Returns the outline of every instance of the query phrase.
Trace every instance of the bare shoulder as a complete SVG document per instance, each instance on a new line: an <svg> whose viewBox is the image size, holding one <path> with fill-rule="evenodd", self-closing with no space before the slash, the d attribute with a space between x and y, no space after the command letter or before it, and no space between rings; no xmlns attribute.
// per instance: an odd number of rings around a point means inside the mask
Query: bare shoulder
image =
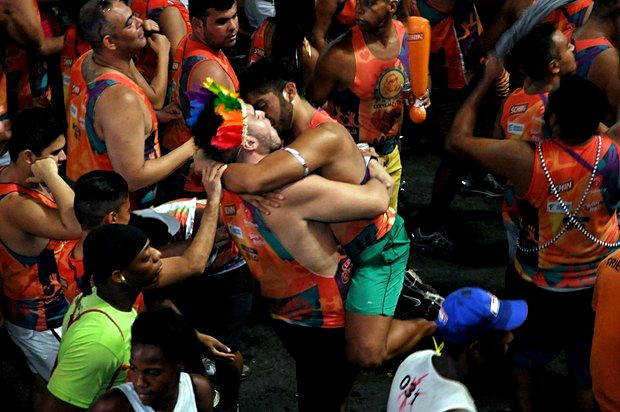
<svg viewBox="0 0 620 412"><path fill-rule="evenodd" d="M354 61L354 54L352 40L352 30L348 30L328 44L321 56L325 61L343 62Z"/></svg>
<svg viewBox="0 0 620 412"><path fill-rule="evenodd" d="M116 389L113 389L103 394L90 408L89 411L92 412L130 412L134 410L124 394L120 390Z"/></svg>
<svg viewBox="0 0 620 412"><path fill-rule="evenodd" d="M196 85L202 84L206 77L210 77L220 84L225 85L229 88L233 88L232 80L220 64L213 60L204 60L196 64L196 65L191 72L188 84L188 87L192 87Z"/></svg>

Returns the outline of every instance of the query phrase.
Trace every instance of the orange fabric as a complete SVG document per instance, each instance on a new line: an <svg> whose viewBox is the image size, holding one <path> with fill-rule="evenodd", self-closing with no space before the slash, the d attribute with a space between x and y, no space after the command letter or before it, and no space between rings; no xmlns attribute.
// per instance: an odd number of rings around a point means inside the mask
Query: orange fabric
<svg viewBox="0 0 620 412"><path fill-rule="evenodd" d="M63 48L60 59L61 65L61 72L63 80L63 89L65 101L65 107L67 107L69 100L69 86L71 79L71 69L73 65L79 58L83 54L92 49L91 48L90 44L79 36L77 33L77 26L74 24L70 24L67 28L65 32Z"/></svg>
<svg viewBox="0 0 620 412"><path fill-rule="evenodd" d="M500 122L500 124L503 134L506 139L533 141L535 142L543 140L545 136L544 127L544 116L546 104L548 100L548 93L536 94L527 94L522 88L518 88L508 96L504 104Z"/></svg>
<svg viewBox="0 0 620 412"><path fill-rule="evenodd" d="M587 287L594 285L596 266L612 250L588 239L577 228L571 227L553 244L537 253L529 253L518 250L515 265L519 274L525 279L543 287L566 289ZM608 137L602 137L601 155L596 175L578 217L588 231L602 241L612 243L617 241L619 235L617 218L615 212L620 196L618 177L619 162L617 148ZM552 240L566 222L566 216L550 188L537 152L534 161L533 175L527 193L517 198L519 214L519 242L525 249ZM554 183L567 206L574 213L586 188L591 175L599 140L594 138L582 146L568 146L555 139L542 142L543 154Z"/></svg>
<svg viewBox="0 0 620 412"><path fill-rule="evenodd" d="M131 9L142 19L151 19L159 24L159 18L164 9L168 7L174 7L178 9L186 26L187 33L191 33L192 29L188 10L182 2L178 0L132 0L130 5ZM156 53L147 45L137 54L136 66L145 79L149 82L153 79L156 73L157 63L158 59Z"/></svg>
<svg viewBox="0 0 620 412"><path fill-rule="evenodd" d="M571 40L573 31L577 28L582 26L586 21L594 1L592 0L576 0L558 8L544 18L543 23L548 22L553 23L556 28L565 34L569 41ZM534 1L535 4L538 1Z"/></svg>
<svg viewBox="0 0 620 412"><path fill-rule="evenodd" d="M356 6L357 0L344 0L344 5L340 13L336 15L336 19L341 23L349 27L355 26L356 22Z"/></svg>
<svg viewBox="0 0 620 412"><path fill-rule="evenodd" d="M620 369L616 366L620 365L620 302L618 298L620 294L620 251L616 251L601 262L598 268L592 306L596 313L590 365L594 395L600 407L602 412L615 412L620 411Z"/></svg>
<svg viewBox="0 0 620 412"><path fill-rule="evenodd" d="M264 222L258 210L235 194L225 191L221 203L221 216L235 242L238 246L252 274L259 282L262 296L266 298L273 318L308 327L339 328L344 326L344 301L350 277L351 263L343 254L340 267L336 274L318 274L309 270L297 262L280 243L275 235Z"/></svg>
<svg viewBox="0 0 620 412"><path fill-rule="evenodd" d="M273 24L270 18L266 18L263 22L254 32L251 37L251 42L250 53L248 57L248 65L256 62L265 57L267 57L271 54L267 52L266 33L269 27Z"/></svg>
<svg viewBox="0 0 620 412"><path fill-rule="evenodd" d="M37 256L25 256L17 253L8 248L4 243L0 242L0 277L2 288L2 312L6 319L19 326L28 329L42 331L61 326L64 315L68 308L68 304L62 292L62 288L58 280L58 272L57 261L65 242L50 239L45 249ZM56 208L56 203L52 198L31 189L13 183L0 183L0 199L8 194L17 192L25 196L30 197L51 208Z"/></svg>

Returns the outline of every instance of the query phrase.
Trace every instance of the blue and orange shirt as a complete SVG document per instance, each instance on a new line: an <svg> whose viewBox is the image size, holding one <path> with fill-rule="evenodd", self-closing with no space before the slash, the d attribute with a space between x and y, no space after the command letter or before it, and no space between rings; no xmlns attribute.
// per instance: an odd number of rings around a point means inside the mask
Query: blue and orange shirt
<svg viewBox="0 0 620 412"><path fill-rule="evenodd" d="M332 95L327 109L330 114L350 132L356 142L364 142L374 147L378 154L385 155L392 153L397 146L397 139L403 119L403 99L402 92L408 80L408 76L400 56L385 60L377 59L366 45L361 29L357 26L351 29L352 42L355 58L356 70L354 79L349 89L337 92ZM401 46L404 42L405 28L401 22L393 21Z"/></svg>
<svg viewBox="0 0 620 412"><path fill-rule="evenodd" d="M431 38L430 73L433 80L432 85L433 89L461 89L467 85L472 75L472 70L478 66L481 55L480 48L480 36L482 32L482 25L473 1L456 1L453 7L449 10L443 10L432 0L411 0L416 2L418 14L429 20L431 27Z"/></svg>
<svg viewBox="0 0 620 412"><path fill-rule="evenodd" d="M69 100L68 119L69 130L67 134L67 176L74 181L87 172L94 170L113 170L105 142L96 134L94 126L95 106L99 98L109 86L120 84L131 90L139 96L146 106L151 116L152 124L152 130L144 142L144 160L152 160L161 156L158 137L158 126L156 114L150 102L141 87L120 72L105 73L86 85L81 69L83 61L91 55L89 53L83 55L76 63L72 71L72 78L70 86L71 95ZM149 207L153 203L156 190L156 184L131 193L130 198L132 209Z"/></svg>
<svg viewBox="0 0 620 412"><path fill-rule="evenodd" d="M323 274L315 273L304 267L287 251L264 221L259 211L252 205L243 201L241 197L225 190L221 203L221 216L231 235L238 246L253 276L259 281L262 296L267 300L272 318L301 326L325 328L344 328L344 305L350 282L351 261L343 254L335 274Z"/></svg>
<svg viewBox="0 0 620 412"><path fill-rule="evenodd" d="M592 287L595 281L597 267L601 260L614 250L590 240L578 229L570 225L556 241L539 251L528 251L553 240L556 235L569 221L559 201L552 192L537 153L534 157L534 170L527 192L522 196L516 197L519 234L515 267L522 277L544 288L565 289ZM576 216L585 229L601 241L611 243L617 242L619 234L616 209L620 203L620 191L619 174L620 164L617 147L609 138L603 136L599 163L588 194ZM578 146L569 146L553 138L541 143L544 158L554 184L566 206L574 213L588 185L594 165L599 139L595 137L585 144Z"/></svg>
<svg viewBox="0 0 620 412"><path fill-rule="evenodd" d="M548 93L527 94L523 88L519 88L512 92L504 103L500 121L500 126L505 139L521 140L538 142L543 140L547 137L544 125L544 119L545 109L548 103Z"/></svg>
<svg viewBox="0 0 620 412"><path fill-rule="evenodd" d="M614 46L604 37L591 39L579 40L573 38L572 41L575 47L574 51L577 67L576 74L583 78L588 79L590 68L596 57L602 52Z"/></svg>
<svg viewBox="0 0 620 412"><path fill-rule="evenodd" d="M90 44L79 36L77 32L77 26L74 24L70 24L65 31L63 47L60 60L61 64L61 72L63 80L63 88L66 108L68 105L70 95L69 92L69 87L71 80L71 70L75 62L85 53L92 49L91 48Z"/></svg>
<svg viewBox="0 0 620 412"><path fill-rule="evenodd" d="M564 33L569 41L571 40L573 31L584 24L589 16L594 2L593 0L576 0L556 9L543 19L543 23L552 22L556 28ZM535 3L539 0L535 0L534 3Z"/></svg>
<svg viewBox="0 0 620 412"><path fill-rule="evenodd" d="M267 17L254 32L251 37L251 43L250 52L248 56L248 66L270 55L270 44L266 43L267 31L275 29L273 19Z"/></svg>
<svg viewBox="0 0 620 412"><path fill-rule="evenodd" d="M191 33L192 29L188 10L180 0L132 0L130 3L131 10L142 19L150 19L159 23L161 13L168 7L174 7L178 9L186 26L187 33ZM158 60L155 52L149 46L145 46L137 55L136 66L145 79L149 82L154 78Z"/></svg>
<svg viewBox="0 0 620 412"><path fill-rule="evenodd" d="M20 327L32 330L42 331L60 327L69 306L60 283L57 261L65 242L51 239L45 249L37 256L24 256L12 250L0 241L0 278L2 282L2 312L8 321ZM31 189L12 183L0 183L0 200L8 194L17 192L21 195L30 197L51 208L56 208L56 203L52 198Z"/></svg>

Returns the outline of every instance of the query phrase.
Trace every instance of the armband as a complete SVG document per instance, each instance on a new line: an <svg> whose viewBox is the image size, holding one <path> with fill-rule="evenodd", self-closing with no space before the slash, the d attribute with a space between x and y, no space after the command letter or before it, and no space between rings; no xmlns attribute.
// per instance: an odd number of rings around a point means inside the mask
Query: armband
<svg viewBox="0 0 620 412"><path fill-rule="evenodd" d="M303 172L303 176L306 177L309 173L309 169L306 161L300 153L295 149L287 147L281 149L291 154L302 166L304 170Z"/></svg>

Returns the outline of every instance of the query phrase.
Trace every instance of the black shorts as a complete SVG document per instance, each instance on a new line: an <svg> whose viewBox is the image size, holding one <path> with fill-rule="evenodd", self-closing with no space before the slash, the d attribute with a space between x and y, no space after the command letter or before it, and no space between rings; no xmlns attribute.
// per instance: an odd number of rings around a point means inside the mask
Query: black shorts
<svg viewBox="0 0 620 412"><path fill-rule="evenodd" d="M594 326L595 313L592 308L593 287L570 292L549 291L522 279L512 264L506 270L506 293L508 299L525 299L528 304L528 316L524 324L514 332L514 340L511 346L512 359L515 365L526 368L534 368L542 366L552 361L562 352L565 354L568 372L577 385L582 388L591 388L591 379L589 371L589 363Z"/></svg>
<svg viewBox="0 0 620 412"><path fill-rule="evenodd" d="M312 411L338 412L342 404L347 398L356 376L357 369L346 361L344 328L331 329L307 327L287 323L283 321L272 320L272 325L276 333L286 349L295 361L299 410Z"/></svg>

